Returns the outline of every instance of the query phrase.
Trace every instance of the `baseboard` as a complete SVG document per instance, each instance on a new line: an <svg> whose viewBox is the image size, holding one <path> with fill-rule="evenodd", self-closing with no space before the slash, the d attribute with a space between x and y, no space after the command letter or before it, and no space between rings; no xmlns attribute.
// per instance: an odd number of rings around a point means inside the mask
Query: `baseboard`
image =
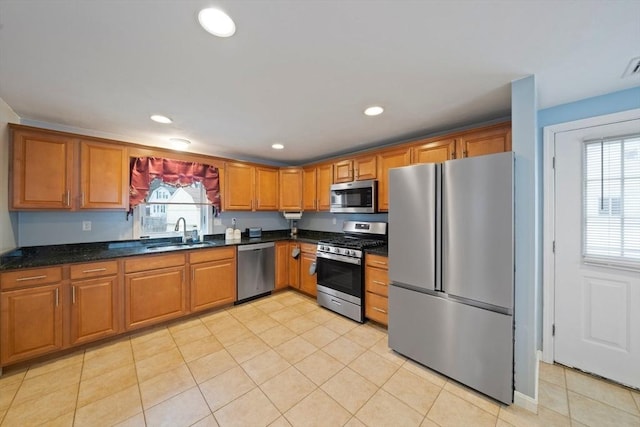
<svg viewBox="0 0 640 427"><path fill-rule="evenodd" d="M515 390L514 395L514 405L518 406L531 412L537 414L538 410L538 401L529 396L519 392Z"/></svg>

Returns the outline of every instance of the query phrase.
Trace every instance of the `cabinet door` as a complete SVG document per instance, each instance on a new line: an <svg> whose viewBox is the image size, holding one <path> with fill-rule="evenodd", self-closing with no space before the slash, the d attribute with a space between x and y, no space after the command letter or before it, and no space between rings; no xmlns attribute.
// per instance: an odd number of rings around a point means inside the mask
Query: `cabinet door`
<svg viewBox="0 0 640 427"><path fill-rule="evenodd" d="M289 269L288 273L289 279L289 286L295 288L300 289L300 268L302 253L297 258L293 258L291 255L294 249L296 248L300 249L300 245L295 243L290 243L288 252L289 266L288 264Z"/></svg>
<svg viewBox="0 0 640 427"><path fill-rule="evenodd" d="M118 314L120 309L119 298L119 282L117 276L108 276L103 278L71 282L71 295L70 344L74 345L96 340L118 333L119 329Z"/></svg>
<svg viewBox="0 0 640 427"><path fill-rule="evenodd" d="M278 198L279 194L278 179L278 170L274 169L257 167L255 170L256 178L256 195L255 210L259 210L278 211Z"/></svg>
<svg viewBox="0 0 640 427"><path fill-rule="evenodd" d="M317 187L316 191L317 203L317 210L322 211L328 211L330 208L330 189L332 184L333 172L333 166L332 164L317 166Z"/></svg>
<svg viewBox="0 0 640 427"><path fill-rule="evenodd" d="M302 186L303 174L301 169L280 169L279 174L279 209L282 211L300 211L302 208Z"/></svg>
<svg viewBox="0 0 640 427"><path fill-rule="evenodd" d="M289 284L289 263L290 253L289 246L288 242L276 242L275 247L276 256L275 258L276 266L275 289L279 289L286 288Z"/></svg>
<svg viewBox="0 0 640 427"><path fill-rule="evenodd" d="M35 132L13 130L11 173L12 186L11 209L72 209L73 155L73 141L67 137Z"/></svg>
<svg viewBox="0 0 640 427"><path fill-rule="evenodd" d="M127 150L125 147L112 144L104 144L96 142L81 141L81 184L80 207L84 209L126 209L128 205L128 182L129 178Z"/></svg>
<svg viewBox="0 0 640 427"><path fill-rule="evenodd" d="M355 180L365 180L376 179L377 175L377 169L376 167L377 163L375 155L365 156L359 157L354 160L354 175Z"/></svg>
<svg viewBox="0 0 640 427"><path fill-rule="evenodd" d="M192 311L198 311L233 303L236 299L236 267L235 258L232 258L191 265L191 302L190 307Z"/></svg>
<svg viewBox="0 0 640 427"><path fill-rule="evenodd" d="M182 316L187 313L185 273L185 267L175 267L164 269L145 271L125 275L125 326L127 330L139 328Z"/></svg>
<svg viewBox="0 0 640 427"><path fill-rule="evenodd" d="M27 359L61 349L63 345L62 322L62 305L61 284L2 292L0 298L1 313L0 320L0 361L3 365L9 363Z"/></svg>
<svg viewBox="0 0 640 427"><path fill-rule="evenodd" d="M378 154L377 166L378 168L378 211L388 211L388 170L392 168L405 166L410 164L410 148L403 148L401 149L391 150Z"/></svg>
<svg viewBox="0 0 640 427"><path fill-rule="evenodd" d="M300 290L307 294L313 296L317 296L317 276L314 272L313 276L309 274L310 267L316 262L316 255L312 253L303 252L301 255L300 268Z"/></svg>
<svg viewBox="0 0 640 427"><path fill-rule="evenodd" d="M353 164L353 160L344 160L333 164L333 182L336 183L349 182L353 181L354 173Z"/></svg>
<svg viewBox="0 0 640 427"><path fill-rule="evenodd" d="M412 163L437 163L442 162L456 158L456 139L450 138L452 139L446 139L439 141L434 141L417 146L412 148Z"/></svg>
<svg viewBox="0 0 640 427"><path fill-rule="evenodd" d="M481 130L466 134L459 138L460 151L463 157L471 157L502 152L511 151L511 125L490 129Z"/></svg>
<svg viewBox="0 0 640 427"><path fill-rule="evenodd" d="M303 169L303 198L302 209L306 211L313 211L317 210L317 199L316 195L317 189L317 177L316 173L317 171L315 167L311 168L307 168Z"/></svg>
<svg viewBox="0 0 640 427"><path fill-rule="evenodd" d="M245 164L237 163L225 163L224 197L223 204L225 210L252 210L254 207L254 167Z"/></svg>

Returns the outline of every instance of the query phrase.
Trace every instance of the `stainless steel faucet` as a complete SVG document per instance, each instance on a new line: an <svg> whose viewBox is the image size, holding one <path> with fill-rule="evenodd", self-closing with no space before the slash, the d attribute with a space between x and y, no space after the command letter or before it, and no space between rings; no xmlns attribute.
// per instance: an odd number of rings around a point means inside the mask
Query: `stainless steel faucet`
<svg viewBox="0 0 640 427"><path fill-rule="evenodd" d="M175 226L174 231L179 231L179 226L181 219L183 222L183 230L184 228L183 237L183 242L184 244L187 240L187 237L186 220L184 217L180 217L177 221Z"/></svg>

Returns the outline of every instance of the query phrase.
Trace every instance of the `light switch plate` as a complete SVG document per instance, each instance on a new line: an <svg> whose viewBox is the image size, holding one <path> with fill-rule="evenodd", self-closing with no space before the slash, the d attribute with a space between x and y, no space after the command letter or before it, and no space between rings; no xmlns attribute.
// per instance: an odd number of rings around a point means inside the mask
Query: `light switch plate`
<svg viewBox="0 0 640 427"><path fill-rule="evenodd" d="M216 217L213 221L213 225L215 226L219 226L223 224L222 223L221 219L217 218Z"/></svg>
<svg viewBox="0 0 640 427"><path fill-rule="evenodd" d="M82 230L85 231L91 231L92 225L91 221L83 221L82 224Z"/></svg>

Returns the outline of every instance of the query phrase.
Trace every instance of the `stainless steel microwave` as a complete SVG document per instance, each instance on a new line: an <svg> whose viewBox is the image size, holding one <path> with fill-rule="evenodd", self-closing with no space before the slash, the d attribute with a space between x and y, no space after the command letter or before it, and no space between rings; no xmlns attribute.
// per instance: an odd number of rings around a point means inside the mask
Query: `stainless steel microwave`
<svg viewBox="0 0 640 427"><path fill-rule="evenodd" d="M346 183L334 184L331 186L330 197L330 212L337 213L373 213L377 212L377 180L367 180L365 181L355 181Z"/></svg>

